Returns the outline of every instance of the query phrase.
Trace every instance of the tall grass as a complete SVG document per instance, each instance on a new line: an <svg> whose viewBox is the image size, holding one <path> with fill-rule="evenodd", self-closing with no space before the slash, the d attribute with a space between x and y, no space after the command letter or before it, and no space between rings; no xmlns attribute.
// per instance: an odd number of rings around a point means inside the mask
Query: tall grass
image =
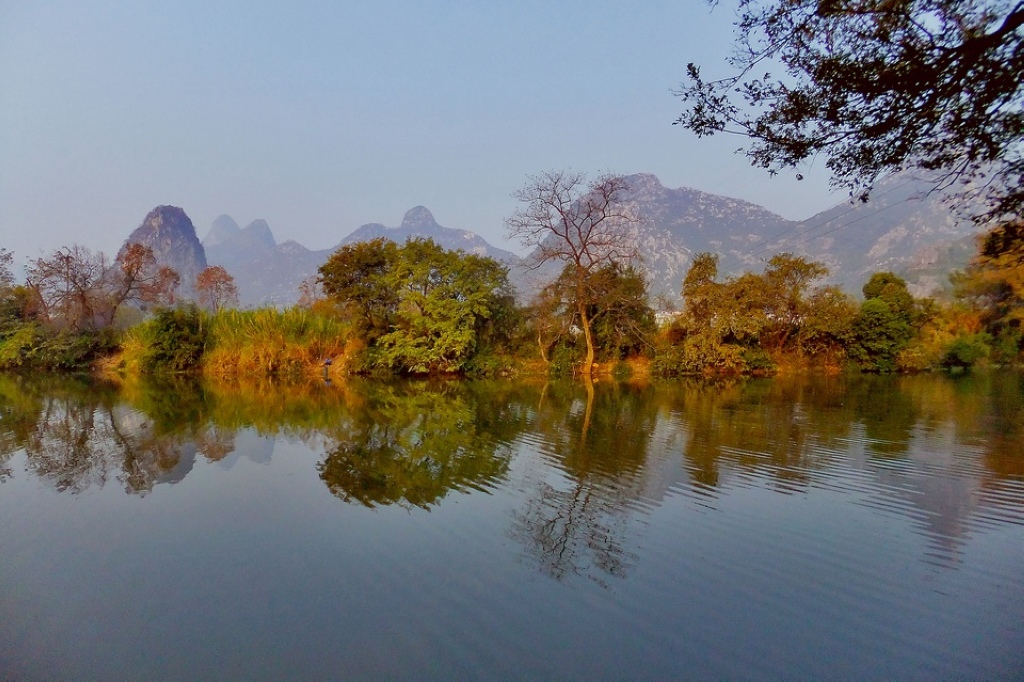
<svg viewBox="0 0 1024 682"><path fill-rule="evenodd" d="M303 376L322 371L324 360L330 357L339 374L360 346L348 324L332 317L300 308L292 308L281 311L269 307L252 310L226 310L213 314L202 313L202 321L206 334L206 346L200 364L201 372L211 376ZM120 366L125 372L134 374L143 371L145 357L155 343L156 328L151 320L127 330L122 339L122 356Z"/></svg>
<svg viewBox="0 0 1024 682"><path fill-rule="evenodd" d="M202 364L203 372L211 375L296 376L319 371L325 359L330 358L343 367L353 346L350 340L354 338L348 325L336 319L301 308L290 308L283 311L269 308L252 310L225 310L208 318L208 345Z"/></svg>

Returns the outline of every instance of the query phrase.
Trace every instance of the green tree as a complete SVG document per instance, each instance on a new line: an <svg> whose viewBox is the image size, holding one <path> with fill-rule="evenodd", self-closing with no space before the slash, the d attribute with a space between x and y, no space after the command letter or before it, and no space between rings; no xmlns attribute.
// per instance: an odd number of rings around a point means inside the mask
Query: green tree
<svg viewBox="0 0 1024 682"><path fill-rule="evenodd" d="M646 279L640 269L615 263L610 263L589 273L585 279L585 314L591 326L595 358L604 361L616 361L639 353L648 345L655 330L654 311L648 304ZM529 316L543 359L555 373L569 372L572 368L561 365L567 354L577 355L576 339L582 328L573 266L566 264L559 278L542 289L532 302ZM558 351L558 362L554 361L551 356L553 349Z"/></svg>
<svg viewBox="0 0 1024 682"><path fill-rule="evenodd" d="M388 331L398 303L398 293L391 288L385 277L397 261L399 248L394 242L382 237L373 240L342 246L318 269L319 275L318 282L323 288L325 295L348 309L358 323L361 332L371 343Z"/></svg>
<svg viewBox="0 0 1024 682"><path fill-rule="evenodd" d="M892 372L898 369L897 356L915 336L914 325L923 317L912 295L908 291L904 280L890 272L874 274L863 287L865 300L852 324L851 331L853 340L848 350L850 357L867 371Z"/></svg>
<svg viewBox="0 0 1024 682"><path fill-rule="evenodd" d="M588 288L592 302L589 313L592 321L596 347L607 358L616 360L640 353L649 344L649 338L655 331L654 312L648 302L648 283L643 273L636 266L611 263L594 272L588 284Z"/></svg>
<svg viewBox="0 0 1024 682"><path fill-rule="evenodd" d="M1024 203L1024 80L1020 77L1024 53L1024 4L1012 0L739 0L735 54L730 60L734 75L707 81L696 64L687 65L688 81L678 93L688 107L676 122L701 137L727 131L750 138L746 153L753 165L775 172L823 157L836 185L847 187L864 199L878 176L910 167L937 172L940 187L963 181L965 188L979 187L989 202L981 214L988 218L1017 216ZM783 73L774 77L769 70L774 63Z"/></svg>
<svg viewBox="0 0 1024 682"><path fill-rule="evenodd" d="M592 373L596 350L588 307L592 303L587 286L593 273L611 263L627 264L638 256L632 228L639 220L627 202L629 189L623 177L605 175L588 184L583 173L561 171L532 176L523 188L513 193L513 197L524 205L505 221L509 237L536 248L531 257L535 268L549 262L560 262L566 266L560 279L571 288L576 307L575 312L586 343L586 356L582 371L588 376Z"/></svg>

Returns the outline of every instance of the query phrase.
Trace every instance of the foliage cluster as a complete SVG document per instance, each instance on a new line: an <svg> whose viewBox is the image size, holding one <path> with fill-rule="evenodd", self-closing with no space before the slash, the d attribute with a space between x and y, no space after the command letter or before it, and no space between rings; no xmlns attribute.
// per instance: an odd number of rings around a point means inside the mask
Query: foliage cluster
<svg viewBox="0 0 1024 682"><path fill-rule="evenodd" d="M1020 215L1024 202L1024 80L1019 76L1024 53L1024 5L1019 2L992 0L737 0L736 48L730 61L734 74L720 79L706 79L696 64L688 64L688 81L678 93L688 107L676 122L700 136L723 132L738 133L750 139L746 152L753 165L775 172L823 157L834 183L866 198L875 180L886 173L913 168L936 172L939 186L962 181L962 189L986 200L978 218L1007 220ZM783 72L773 76L769 64Z"/></svg>
<svg viewBox="0 0 1024 682"><path fill-rule="evenodd" d="M815 285L816 281L829 273L824 266L790 254L780 254L772 258L762 274L748 273L718 281L718 256L704 252L696 256L683 282L684 309L659 344L655 366L661 373L772 373L780 357L789 356L834 364L842 359L855 311L852 303L837 287Z"/></svg>
<svg viewBox="0 0 1024 682"><path fill-rule="evenodd" d="M429 239L411 239L401 246L382 238L341 247L319 270L319 280L327 297L335 303L366 347L358 369L416 374L464 372L485 345L494 353L507 349L516 325L516 311L507 268L490 258L445 249ZM477 367L498 364L493 357L489 363L477 363Z"/></svg>

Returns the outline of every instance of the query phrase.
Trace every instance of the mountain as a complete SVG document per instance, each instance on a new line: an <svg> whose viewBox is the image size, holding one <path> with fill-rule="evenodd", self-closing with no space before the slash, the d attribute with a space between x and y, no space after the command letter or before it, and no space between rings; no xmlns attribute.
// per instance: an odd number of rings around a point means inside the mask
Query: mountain
<svg viewBox="0 0 1024 682"><path fill-rule="evenodd" d="M448 250L461 250L467 253L490 257L505 264L514 264L520 259L513 253L493 246L474 232L443 227L438 224L429 210L422 206L417 206L406 212L399 227L388 227L377 223L365 224L343 239L339 246L383 237L401 244L413 237L430 238Z"/></svg>
<svg viewBox="0 0 1024 682"><path fill-rule="evenodd" d="M638 174L625 177L630 190L626 200L641 221L632 227L640 257L640 265L648 274L652 299L660 295L678 302L682 281L695 253L707 251L719 254L721 276L738 275L745 271L762 271L765 262L777 253L791 252L825 264L833 272L829 280L856 294L872 272L887 270L909 273L909 284L920 293L931 292L938 275L923 265L929 262L955 263L978 228L968 220L958 220L951 212L941 193L929 193L930 183L907 176L896 176L879 183L869 202L843 202L804 221L790 221L752 203L683 187L666 189L653 174ZM540 271L549 277L558 272L553 266Z"/></svg>
<svg viewBox="0 0 1024 682"><path fill-rule="evenodd" d="M906 277L913 291L920 295L928 294L945 281L945 270L962 266L972 252L972 237L978 229L969 221L956 219L941 193L929 192L930 183L902 174L879 182L868 203L844 201L803 221L788 220L750 202L682 187L668 189L652 174L637 174L625 177L630 189L627 200L642 221L631 228L641 257L641 265L648 273L652 298L660 295L677 304L682 281L695 253L708 251L719 254L721 276L737 275L745 271L761 271L766 261L779 252L791 252L828 265L832 273L829 280L856 294L873 271L892 270ZM532 272L516 265L520 261L513 253L493 246L474 232L442 227L425 206L411 208L396 228L373 222L359 227L330 249L311 250L292 240L278 244L265 220L255 220L243 229L228 216L217 217L203 242L209 263L223 266L236 278L242 306L293 304L298 298L298 287L340 246L381 237L400 243L412 237L430 237L446 248L489 256L510 265L512 281L524 297L558 272L557 264Z"/></svg>
<svg viewBox="0 0 1024 682"><path fill-rule="evenodd" d="M208 250L213 247L221 244L231 239L242 230L230 215L219 215L213 222L211 227L206 236L202 241L204 247Z"/></svg>
<svg viewBox="0 0 1024 682"><path fill-rule="evenodd" d="M171 206L158 206L147 215L142 224L129 235L118 255L118 258L129 244L138 243L151 248L159 265L172 267L180 277L180 294L187 296L192 293L197 275L208 265L205 251L197 236L192 222L182 208Z"/></svg>
<svg viewBox="0 0 1024 682"><path fill-rule="evenodd" d="M845 201L802 222L792 232L768 241L766 247L771 253L786 250L805 255L825 263L833 272L833 279L849 291L858 293L873 272L893 271L908 277L908 285L919 295L931 294L937 274L933 266L941 264L948 268L941 279L954 267L962 267L973 253L973 237L980 229L971 220L959 217L951 207L948 193L933 191L934 183L908 174L889 176L877 184L868 202Z"/></svg>

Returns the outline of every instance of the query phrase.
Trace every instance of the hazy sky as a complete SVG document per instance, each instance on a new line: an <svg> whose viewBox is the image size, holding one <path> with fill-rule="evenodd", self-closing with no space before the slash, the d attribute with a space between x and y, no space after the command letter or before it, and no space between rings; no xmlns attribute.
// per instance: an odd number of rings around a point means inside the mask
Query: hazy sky
<svg viewBox="0 0 1024 682"><path fill-rule="evenodd" d="M813 171L800 183L791 174L770 178L733 153L739 139L698 140L672 124L681 107L673 94L690 60L703 64L706 74L725 75L734 17L728 1L712 12L703 1L585 2L293 2L61 2L0 0L0 244L22 260L73 242L112 253L155 205L170 204L184 207L202 239L214 218L225 212L244 225L256 218L266 218L279 242L293 238L312 248L328 248L364 222L397 225L408 208L425 204L443 226L472 230L503 246L503 219L516 208L510 196L532 172L568 168L588 172L655 173L667 187L687 186L757 202L789 218L804 218L840 200Z"/></svg>

